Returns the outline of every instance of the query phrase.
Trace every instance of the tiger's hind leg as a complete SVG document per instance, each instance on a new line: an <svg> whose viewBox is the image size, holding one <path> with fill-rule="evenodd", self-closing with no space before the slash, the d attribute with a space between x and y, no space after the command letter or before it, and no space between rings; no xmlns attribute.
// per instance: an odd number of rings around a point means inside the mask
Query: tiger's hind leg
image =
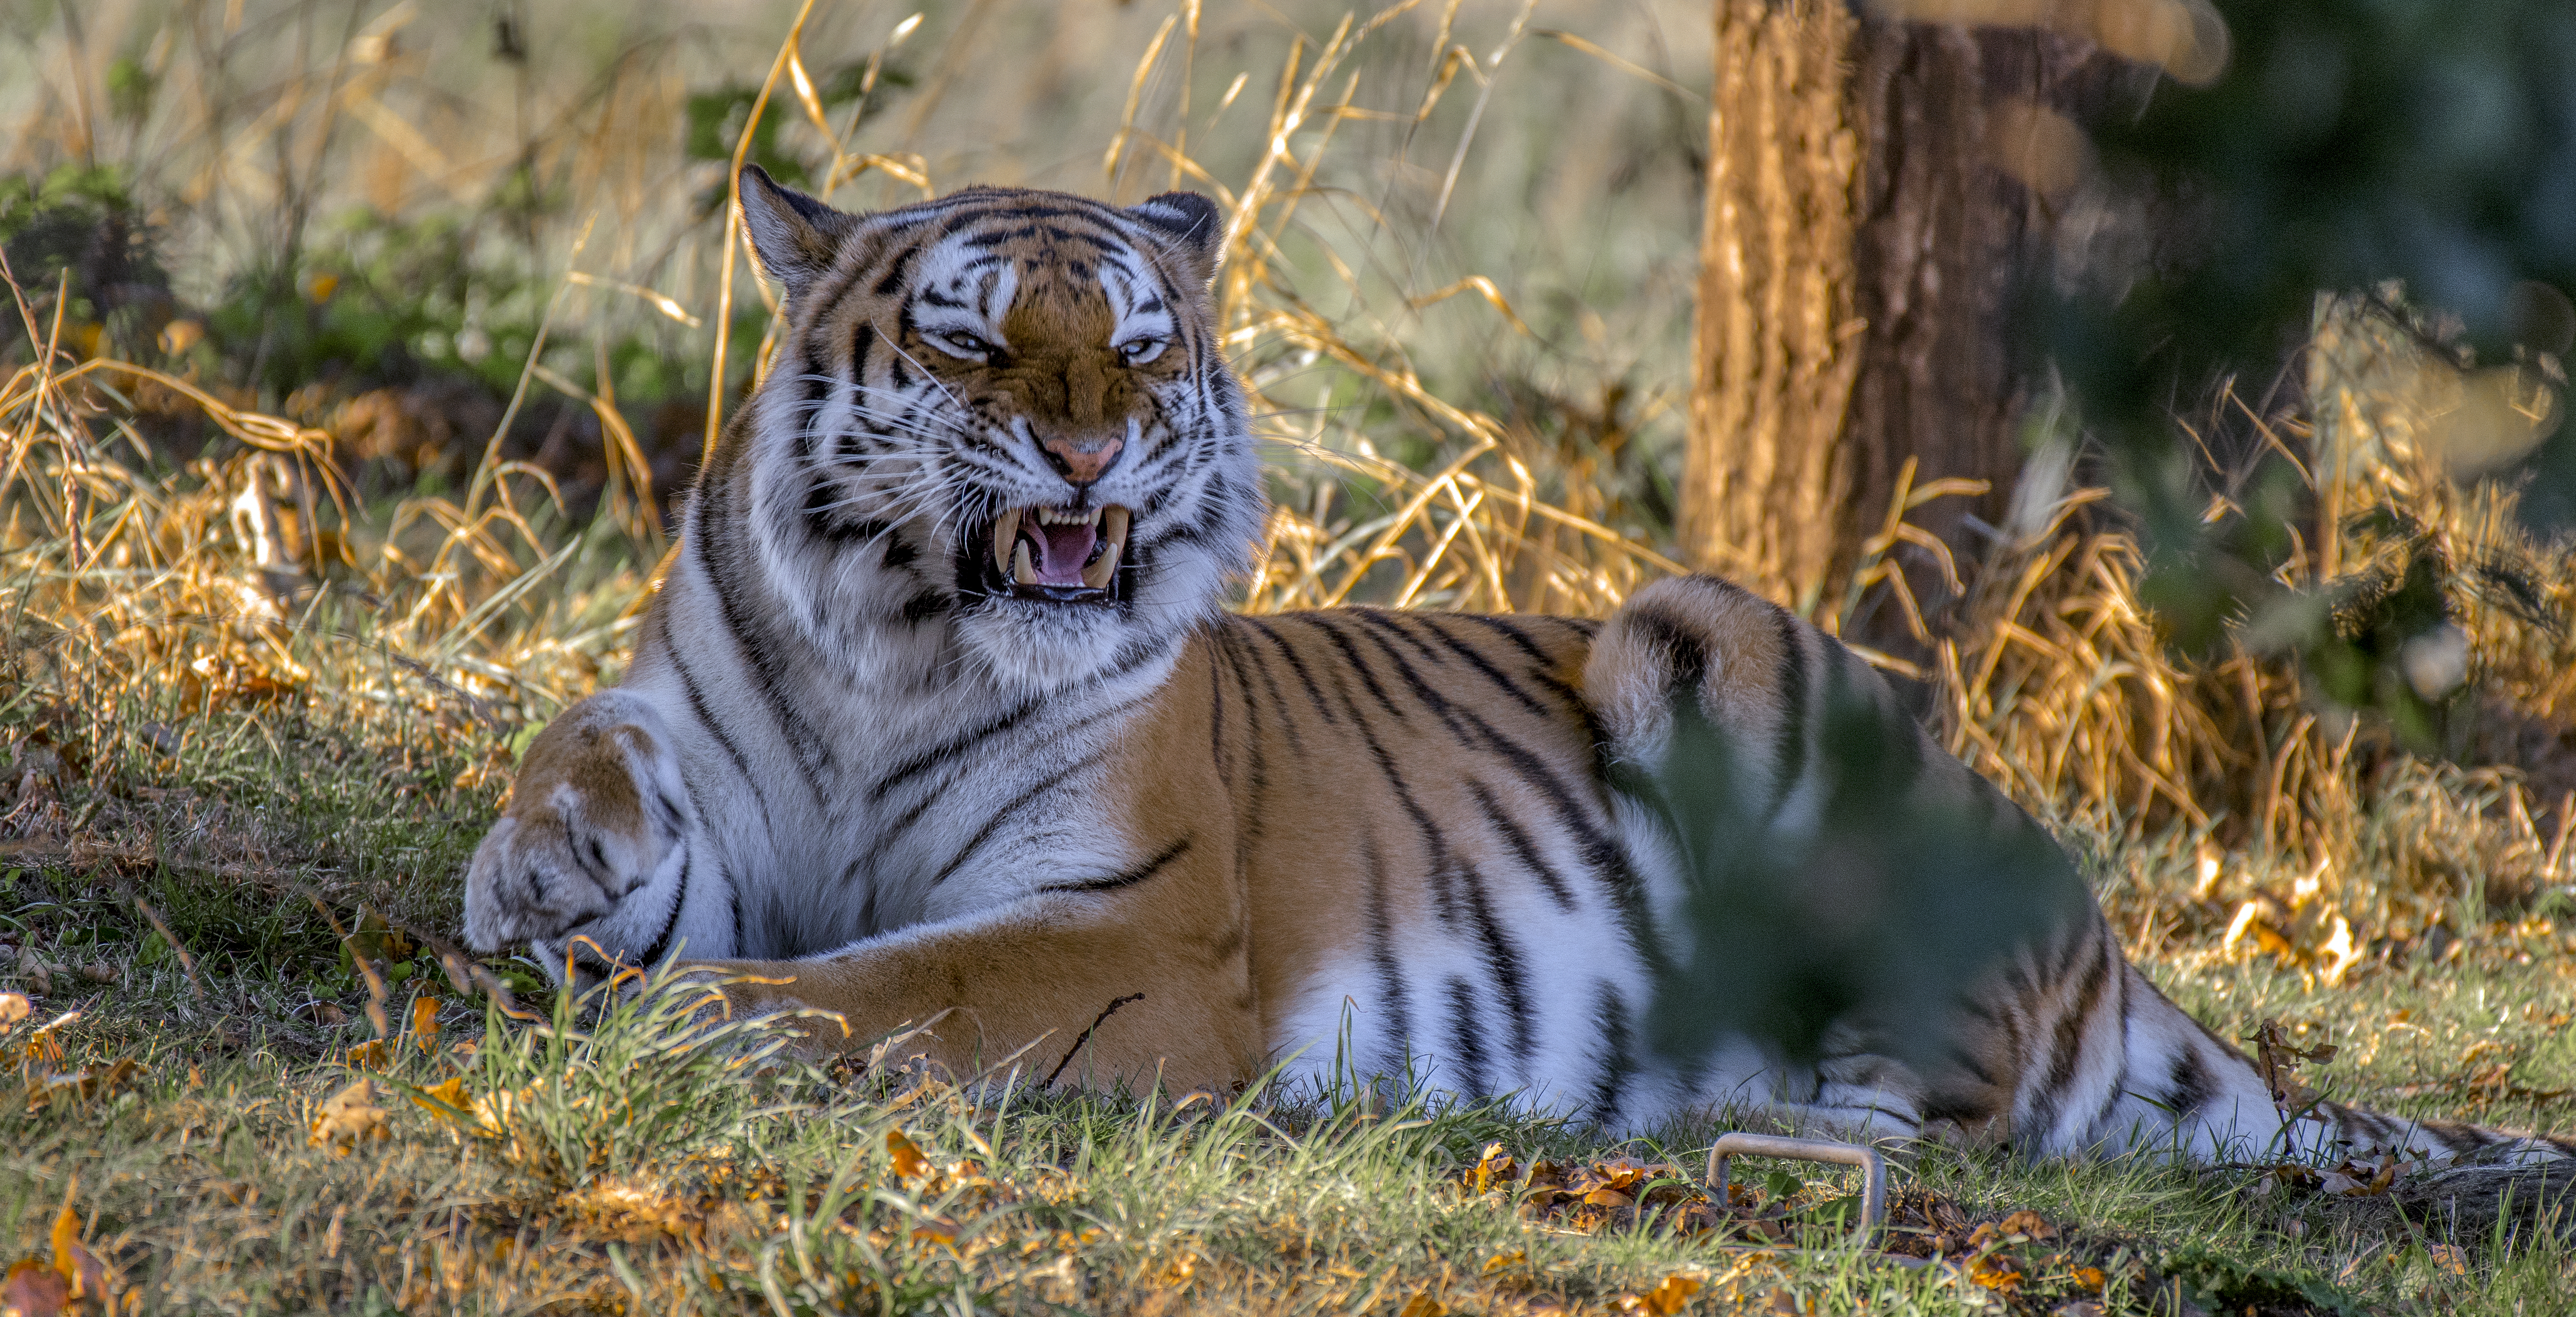
<svg viewBox="0 0 2576 1317"><path fill-rule="evenodd" d="M1692 1045L1721 1057L1757 1053L1768 1062L1755 1074L1722 1065L1702 1089L1717 1100L1763 1100L1793 1114L1905 1137L1927 1126L2028 1143L2038 1131L2093 1124L2082 1096L2118 1074L2116 1019L2109 1054L2086 1027L2115 1000L2121 965L2079 872L2044 829L1928 736L1883 678L1848 648L1779 608L1721 580L1667 579L1637 593L1604 625L1585 667L1585 694L1604 733L1606 765L1631 850L1655 891L1656 922L1672 967L1656 1004ZM2024 1074L2035 1063L2060 1096L2031 1105Z"/></svg>

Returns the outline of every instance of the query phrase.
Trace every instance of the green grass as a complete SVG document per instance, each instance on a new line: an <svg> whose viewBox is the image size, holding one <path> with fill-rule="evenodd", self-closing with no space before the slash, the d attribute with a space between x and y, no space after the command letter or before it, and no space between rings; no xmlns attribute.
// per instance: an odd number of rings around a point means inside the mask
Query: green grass
<svg viewBox="0 0 2576 1317"><path fill-rule="evenodd" d="M0 1111L0 1259L38 1254L65 1202L149 1311L1234 1311L1614 1311L1679 1275L1703 1284L1687 1310L1994 1312L1988 1293L1955 1267L1906 1268L1866 1255L1835 1229L1808 1227L1809 1252L1765 1251L1628 1224L1581 1234L1470 1192L1460 1179L1488 1144L1561 1161L1623 1153L1697 1170L1715 1123L1611 1148L1590 1132L1509 1109L1381 1110L1260 1092L1221 1110L949 1082L902 1069L821 1071L774 1054L778 1039L758 1027L691 1044L683 997L630 998L601 1017L515 1024L457 996L428 953L377 933L398 1032L421 994L440 997L438 1048L403 1047L377 1089L382 1137L315 1147L320 1107L356 1080L349 1053L370 1038L366 987L312 898L350 928L369 910L432 932L453 927L460 867L497 799L472 730L272 707L174 720L176 742L63 712L52 725L68 769L38 806L54 822L0 857L0 935L59 967L35 1021L75 1008L56 1074L138 1061L118 1087ZM2134 1163L2027 1164L2002 1153L1923 1148L1905 1160L1899 1186L1952 1203L1973 1223L2033 1210L2068 1236L2022 1248L2038 1313L2075 1294L2042 1272L2099 1266L2109 1311L2151 1311L2173 1275L2256 1311L2568 1312L2576 1254L2528 1218L2410 1200L2333 1198L2254 1174ZM2150 966L2175 997L2232 1037L2271 1017L2344 1051L2311 1074L2337 1096L2389 1110L2562 1130L2575 1121L2576 1050L2564 1021L2576 1008L2565 935L2531 919L2413 964L2369 965L2340 986L2202 944ZM946 1178L895 1175L885 1135L899 1128ZM1799 1205L1836 1198L1850 1186L1826 1174L1768 1181ZM147 899L192 953L201 994L132 899ZM406 1099L452 1080L453 1109Z"/></svg>

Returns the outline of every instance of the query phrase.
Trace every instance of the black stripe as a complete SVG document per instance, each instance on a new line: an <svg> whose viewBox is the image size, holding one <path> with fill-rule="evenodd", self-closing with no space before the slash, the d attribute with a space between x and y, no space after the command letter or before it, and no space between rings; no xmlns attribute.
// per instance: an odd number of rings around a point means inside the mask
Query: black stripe
<svg viewBox="0 0 2576 1317"><path fill-rule="evenodd" d="M725 885L733 938L734 954L741 955L745 947L744 929L739 885L720 852L716 860L718 875Z"/></svg>
<svg viewBox="0 0 2576 1317"><path fill-rule="evenodd" d="M2107 978L2110 961L2100 937L2085 939L2095 952L2084 971L2073 1006L2059 1017L2050 1042L2049 1063L2035 1103L2044 1117L2035 1123L2042 1135L2053 1126L2067 1088L2071 1085L2081 1061L2083 1044L2093 1010Z"/></svg>
<svg viewBox="0 0 2576 1317"><path fill-rule="evenodd" d="M1475 1017L1474 1001L1470 984L1463 978L1452 976L1447 981L1447 993L1450 1010L1451 1042L1457 1053L1463 1081L1462 1091L1471 1096L1485 1096L1491 1094L1490 1079L1482 1044L1481 1029Z"/></svg>
<svg viewBox="0 0 2576 1317"><path fill-rule="evenodd" d="M2174 1059L2167 1080L2165 1102L2174 1111L2177 1122L2198 1112L2214 1095L2212 1077L2195 1047L2185 1044Z"/></svg>
<svg viewBox="0 0 2576 1317"><path fill-rule="evenodd" d="M716 741L752 790L763 814L771 812L759 779L754 775L743 752L712 714L701 688L691 672L680 648L666 645L664 652L669 655L675 672L680 679L684 695L693 714Z"/></svg>
<svg viewBox="0 0 2576 1317"><path fill-rule="evenodd" d="M1569 887L1545 860L1530 837L1509 814L1482 781L1469 777L1466 784L1490 823L1523 864L1547 889L1561 910L1569 914L1577 912L1577 902Z"/></svg>
<svg viewBox="0 0 2576 1317"><path fill-rule="evenodd" d="M1518 777L1548 802L1560 829L1577 837L1579 852L1610 894L1631 948L1651 965L1662 968L1667 958L1655 937L1641 884L1629 866L1625 851L1579 803L1573 791L1544 759L1516 740L1501 734L1472 710L1452 703L1396 659L1399 674L1463 744L1473 748L1477 738L1512 767ZM1345 644L1345 652L1358 664L1357 653ZM1371 636L1372 641L1385 648L1383 641ZM1472 738L1460 723L1476 734Z"/></svg>
<svg viewBox="0 0 2576 1317"><path fill-rule="evenodd" d="M1194 841L1194 835L1185 835L1141 865L1098 879L1040 885L1036 891L1054 893L1094 893L1116 890L1137 885L1149 879L1190 849Z"/></svg>
<svg viewBox="0 0 2576 1317"><path fill-rule="evenodd" d="M1340 651L1351 669L1359 678L1374 700L1401 724L1405 718L1405 710L1392 699L1350 639L1330 614L1311 614L1309 620L1322 629L1330 642ZM1424 701L1438 711L1446 701L1434 705L1438 697L1382 639L1371 635L1370 640L1389 656L1390 661L1419 697L1427 696ZM1450 730L1463 744L1468 740L1453 723Z"/></svg>
<svg viewBox="0 0 2576 1317"><path fill-rule="evenodd" d="M1213 652L1211 669L1220 656L1235 682L1235 697L1243 712L1243 754L1251 777L1248 799L1241 793L1233 793L1228 780L1235 838L1235 872L1237 882L1250 871L1253 849L1265 833L1265 820L1269 805L1267 752L1264 746L1260 705L1243 670L1230 630L1212 627L1207 636Z"/></svg>
<svg viewBox="0 0 2576 1317"><path fill-rule="evenodd" d="M1225 715L1223 673L1219 671L1214 654L1210 654L1207 664L1210 682L1209 691L1210 747L1211 759L1220 784L1230 799L1233 789L1233 774L1225 744Z"/></svg>
<svg viewBox="0 0 2576 1317"><path fill-rule="evenodd" d="M1672 698L1679 698L1683 691L1696 703L1709 666L1707 650L1701 638L1686 626L1654 607L1631 608L1626 619L1627 626L1644 637L1660 652L1667 677L1676 689Z"/></svg>
<svg viewBox="0 0 2576 1317"><path fill-rule="evenodd" d="M1367 873L1367 895L1371 953L1390 1016L1389 1035L1399 1057L1410 1051L1411 1024L1402 965L1393 945L1393 928L1387 901L1387 876L1383 859L1373 836L1362 836L1362 850Z"/></svg>
<svg viewBox="0 0 2576 1317"><path fill-rule="evenodd" d="M688 840L684 835L679 842L683 851L681 874L677 890L671 902L663 927L648 949L640 957L641 964L648 968L658 963L668 951L674 930L688 893L695 857L688 844Z"/></svg>
<svg viewBox="0 0 2576 1317"><path fill-rule="evenodd" d="M1245 619L1246 624L1276 647L1289 665L1322 719L1329 725L1337 724L1337 718L1325 699L1320 686L1295 650L1277 630L1277 623L1266 620Z"/></svg>
<svg viewBox="0 0 2576 1317"><path fill-rule="evenodd" d="M867 795L871 804L881 802L890 791L915 776L970 750L991 737L1011 729L1049 703L1046 699L1032 697L1015 706L995 720L955 738L944 744L904 762L874 784Z"/></svg>
<svg viewBox="0 0 2576 1317"><path fill-rule="evenodd" d="M760 631L736 582L717 570L720 560L710 545L729 542L730 521L708 521L726 511L723 496L707 498L701 509L701 522L708 534L697 542L695 555L700 570L714 588L722 621L747 663L753 682L793 749L801 772L819 810L828 810L828 794L821 780L824 773L838 774L828 747L799 714L783 688L788 680L779 657L759 641Z"/></svg>
<svg viewBox="0 0 2576 1317"><path fill-rule="evenodd" d="M1810 696L1808 683L1806 638L1799 623L1788 611L1774 608L1774 620L1784 652L1779 674L1783 720L1777 732L1776 756L1777 785L1771 807L1772 813L1781 809L1807 770L1807 713Z"/></svg>
<svg viewBox="0 0 2576 1317"><path fill-rule="evenodd" d="M1534 1015L1519 953L1494 913L1482 876L1473 864L1462 864L1459 868L1471 914L1488 968L1503 998L1511 1023L1513 1056L1522 1062L1524 1073L1536 1050Z"/></svg>
<svg viewBox="0 0 2576 1317"><path fill-rule="evenodd" d="M1552 709L1527 692L1523 687L1485 658L1483 654L1448 632L1439 619L1425 618L1420 620L1424 628L1447 648L1456 653L1496 686L1533 714L1542 718L1550 718L1564 711L1561 707Z"/></svg>
<svg viewBox="0 0 2576 1317"><path fill-rule="evenodd" d="M1625 1087L1637 1070L1627 1005L1614 984L1605 979L1596 981L1595 1028L1602 1040L1600 1071L1589 1102L1589 1119L1601 1126L1615 1126Z"/></svg>
<svg viewBox="0 0 2576 1317"><path fill-rule="evenodd" d="M931 879L928 887L935 889L946 881L987 841L1019 811L1025 808L1040 795L1077 773L1096 764L1124 747L1112 741L1032 784L995 812L982 828Z"/></svg>
<svg viewBox="0 0 2576 1317"><path fill-rule="evenodd" d="M1954 1042L1946 1048L1950 1061L1983 1086L1990 1088L1996 1086L1997 1081L1978 1056L1966 1048Z"/></svg>

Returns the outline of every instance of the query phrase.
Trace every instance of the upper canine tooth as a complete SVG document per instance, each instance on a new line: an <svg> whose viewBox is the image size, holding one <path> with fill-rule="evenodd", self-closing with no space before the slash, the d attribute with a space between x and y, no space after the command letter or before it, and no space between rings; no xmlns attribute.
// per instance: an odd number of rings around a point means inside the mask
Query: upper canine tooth
<svg viewBox="0 0 2576 1317"><path fill-rule="evenodd" d="M1013 579L1020 585L1035 585L1036 579L1027 542L1020 542L1015 545L1012 560Z"/></svg>
<svg viewBox="0 0 2576 1317"><path fill-rule="evenodd" d="M1012 547L1015 541L1023 513L1023 509L1009 509L995 519L993 530L993 549L995 565L998 570L1011 570Z"/></svg>
<svg viewBox="0 0 2576 1317"><path fill-rule="evenodd" d="M1122 559L1124 543L1130 524L1130 512L1125 508L1112 506L1102 510L1101 542L1096 558L1082 570L1085 585L1096 589L1107 588Z"/></svg>

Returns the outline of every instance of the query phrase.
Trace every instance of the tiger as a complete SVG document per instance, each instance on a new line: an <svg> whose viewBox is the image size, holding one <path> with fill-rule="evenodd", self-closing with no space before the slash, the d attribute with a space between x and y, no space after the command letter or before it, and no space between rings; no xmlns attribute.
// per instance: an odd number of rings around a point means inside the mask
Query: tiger
<svg viewBox="0 0 2576 1317"><path fill-rule="evenodd" d="M1457 1099L1508 1099L1620 1132L1751 1110L1860 1138L1957 1138L2061 1157L2160 1148L2198 1161L2378 1150L2436 1159L2570 1156L2576 1143L2288 1103L2251 1058L2180 1009L2130 962L2074 864L2037 821L1932 739L1870 663L1793 613L1714 576L1673 576L1639 588L1604 619L1349 607L1256 616L1227 608L1269 515L1245 392L1224 356L1212 290L1229 220L1207 197L1172 191L1125 207L1060 192L979 186L878 213L843 213L751 167L736 177L741 218L786 321L772 366L710 450L622 680L564 709L525 747L505 809L471 856L464 895L467 940L487 953L523 942L558 981L681 962L713 975L732 1010L826 1014L809 1047L858 1049L885 1040L961 1076L1017 1071L1104 1089L1220 1092L1378 1076ZM1966 821L1963 837L2043 859L2016 885L1958 863L1895 935L1911 944L1986 908L2040 912L1989 964L1894 1015L1855 1004L1791 1053L1748 1026L1675 1047L1672 1008L1722 1007L1746 976L1711 958L1709 856L1810 856L1758 871L1752 895L1862 920L1871 899L1833 859L1853 820L1911 810ZM1716 743L1724 828L1694 832L1667 786L1676 760ZM1801 981L1749 985L1800 1006Z"/></svg>

